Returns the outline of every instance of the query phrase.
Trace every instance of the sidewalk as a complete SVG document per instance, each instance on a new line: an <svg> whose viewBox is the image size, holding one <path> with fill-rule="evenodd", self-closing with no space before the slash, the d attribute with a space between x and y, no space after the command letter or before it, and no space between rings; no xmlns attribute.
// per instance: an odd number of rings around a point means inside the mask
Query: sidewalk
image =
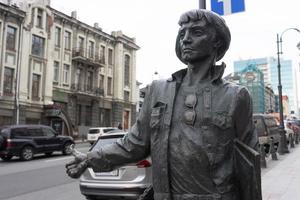
<svg viewBox="0 0 300 200"><path fill-rule="evenodd" d="M295 144L295 148L290 149L290 153L282 155L278 155L278 160L276 161L272 160L269 156L267 159L267 168L262 169L261 173L262 179L262 186L263 200L300 200L300 144L296 145Z"/></svg>

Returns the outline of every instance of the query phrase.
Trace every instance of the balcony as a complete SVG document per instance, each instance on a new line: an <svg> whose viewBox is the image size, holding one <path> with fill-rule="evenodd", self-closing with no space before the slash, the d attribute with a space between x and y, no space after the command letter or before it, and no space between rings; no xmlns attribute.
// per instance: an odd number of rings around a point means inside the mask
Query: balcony
<svg viewBox="0 0 300 200"><path fill-rule="evenodd" d="M77 47L72 50L72 60L75 61L87 64L87 65L91 65L100 67L104 67L104 61L100 59L100 58L97 52L99 51L95 50L97 51L90 51L92 50L85 48L81 48Z"/></svg>
<svg viewBox="0 0 300 200"><path fill-rule="evenodd" d="M103 88L95 87L90 86L92 85L84 84L72 84L71 87L71 91L74 93L81 94L85 94L95 96L103 96L104 94L104 90Z"/></svg>

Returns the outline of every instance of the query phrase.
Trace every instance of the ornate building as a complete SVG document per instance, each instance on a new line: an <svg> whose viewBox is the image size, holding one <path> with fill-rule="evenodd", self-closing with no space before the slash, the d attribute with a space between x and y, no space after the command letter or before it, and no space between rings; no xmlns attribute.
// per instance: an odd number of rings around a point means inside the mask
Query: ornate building
<svg viewBox="0 0 300 200"><path fill-rule="evenodd" d="M136 91L136 51L140 48L136 45L135 39L124 35L120 30L110 34L104 33L97 23L90 26L78 20L75 11L69 16L50 7L50 1L35 0L28 3L23 3L10 4L0 3L0 50L1 54L0 75L0 125L19 123L41 123L50 125L62 134L69 134L75 136L84 134L90 126L114 126L119 123L123 123L123 127L127 129L135 121L137 92Z"/></svg>

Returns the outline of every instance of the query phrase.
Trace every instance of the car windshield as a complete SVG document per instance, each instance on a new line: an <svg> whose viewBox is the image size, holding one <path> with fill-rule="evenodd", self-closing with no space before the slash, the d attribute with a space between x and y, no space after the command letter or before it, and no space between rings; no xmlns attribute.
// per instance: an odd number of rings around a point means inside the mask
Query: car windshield
<svg viewBox="0 0 300 200"><path fill-rule="evenodd" d="M100 130L98 129L91 129L90 128L89 133L100 133Z"/></svg>
<svg viewBox="0 0 300 200"><path fill-rule="evenodd" d="M111 129L104 129L103 132L106 133L110 132L117 129L111 128L109 128Z"/></svg>
<svg viewBox="0 0 300 200"><path fill-rule="evenodd" d="M106 145L111 144L115 142L119 139L123 137L123 135L115 135L111 137L108 137L100 138L94 146L93 146L91 151L98 149L101 147L105 146Z"/></svg>

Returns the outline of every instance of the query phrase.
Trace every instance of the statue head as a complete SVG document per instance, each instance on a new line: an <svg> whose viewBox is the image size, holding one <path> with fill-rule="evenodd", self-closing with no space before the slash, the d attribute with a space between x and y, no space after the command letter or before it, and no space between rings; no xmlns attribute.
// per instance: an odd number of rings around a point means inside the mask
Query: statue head
<svg viewBox="0 0 300 200"><path fill-rule="evenodd" d="M182 62L186 64L193 61L193 60L202 59L208 56L214 56L215 61L219 61L225 54L229 47L231 38L230 32L223 18L213 12L207 10L200 9L189 11L181 15L179 22L180 28L177 36L176 43L176 52L177 56Z"/></svg>

